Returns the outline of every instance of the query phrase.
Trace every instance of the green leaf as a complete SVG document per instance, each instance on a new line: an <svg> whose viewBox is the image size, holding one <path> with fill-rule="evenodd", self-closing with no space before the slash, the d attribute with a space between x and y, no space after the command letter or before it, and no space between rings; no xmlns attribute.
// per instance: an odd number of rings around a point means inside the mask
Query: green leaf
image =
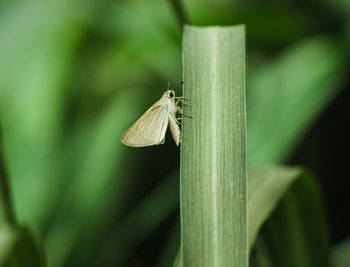
<svg viewBox="0 0 350 267"><path fill-rule="evenodd" d="M133 250L137 246L168 217L171 213L175 211L178 203L178 194L176 188L178 185L178 171L170 175L156 187L143 199L124 216L109 235L103 246L99 250L100 265L104 266L111 265L116 266L120 266L130 255ZM115 250L119 252L113 259L109 259L108 255L113 254ZM109 261L104 262L105 258Z"/></svg>
<svg viewBox="0 0 350 267"><path fill-rule="evenodd" d="M343 69L344 59L341 47L335 43L325 38L314 38L298 44L290 49L272 62L268 62L259 66L248 79L247 93L248 117L248 162L254 164L267 164L283 162L293 152L299 140L324 108L337 93L341 89L339 85L344 73Z"/></svg>
<svg viewBox="0 0 350 267"><path fill-rule="evenodd" d="M350 238L348 238L348 239L337 245L336 247L332 248L331 255L331 266L334 267L346 267L350 266Z"/></svg>
<svg viewBox="0 0 350 267"><path fill-rule="evenodd" d="M0 229L0 266L9 267L21 267L25 266L32 267L42 267L46 266L42 248L39 247L35 239L30 231L25 227L17 227L9 225L3 225Z"/></svg>
<svg viewBox="0 0 350 267"><path fill-rule="evenodd" d="M60 185L61 178L58 174L62 169L61 165L57 164L57 155L60 149L60 142L62 137L64 109L67 103L67 93L72 91L69 80L72 75L72 69L77 45L80 40L80 27L76 24L72 24L72 13L76 20L88 7L62 1L48 3L44 6L40 1L32 0L15 3L2 4L0 14L0 34L2 41L0 45L0 112L3 120L4 140L4 148L9 173L13 179L11 179L16 209L20 221L24 221L41 229L48 219L57 190ZM27 205L30 198L31 205ZM49 19L51 23L46 23Z"/></svg>
<svg viewBox="0 0 350 267"><path fill-rule="evenodd" d="M193 108L186 107L185 112L191 114L194 118L184 118L183 122L180 170L181 183L180 190L180 199L182 252L184 266L248 266L247 188L246 173L246 122L244 81L245 73L245 31L244 26L223 27L202 27L186 26L184 32L183 46L184 82L184 95L189 98Z"/></svg>
<svg viewBox="0 0 350 267"><path fill-rule="evenodd" d="M258 220L262 218L260 212L251 213L266 205L271 209L265 208L265 220L261 220L257 224L261 224L265 223L261 229L256 245L252 252L252 266L272 266L276 267L283 266L287 267L298 266L304 267L319 266L328 266L328 260L329 244L327 226L320 193L316 183L309 174L301 169L291 168L276 168L274 167L269 170L262 170L258 178L262 182L255 182L258 188L262 188L260 194L260 202L256 201L253 207L249 202L249 220ZM278 199L273 194L283 196ZM257 235L256 228L255 231L251 236ZM248 199L253 199L253 195ZM271 198L276 199L271 202ZM285 194L281 194L284 190Z"/></svg>
<svg viewBox="0 0 350 267"><path fill-rule="evenodd" d="M182 250L179 250L180 236L180 231L179 216L174 222L174 224L169 234L167 244L162 251L157 263L156 267L171 266L177 266L175 265L174 264L174 259L176 256ZM175 260L175 264L177 264L176 262Z"/></svg>
<svg viewBox="0 0 350 267"><path fill-rule="evenodd" d="M327 266L328 244L328 235L320 193L315 183L309 174L300 168L292 168L276 166L261 167L248 170L248 198L249 246L253 250L251 258L251 266L265 267L294 266ZM174 266L182 266L181 259L182 255L179 253L175 262Z"/></svg>
<svg viewBox="0 0 350 267"><path fill-rule="evenodd" d="M302 170L298 168L272 167L261 168L248 169L248 212L249 234L249 243L251 248L262 224L266 221L276 207L279 202L291 185L301 174Z"/></svg>
<svg viewBox="0 0 350 267"><path fill-rule="evenodd" d="M130 88L130 90L123 92L112 99L110 104L105 109L88 130L91 135L89 138L79 136L79 142L84 141L83 145L86 149L85 154L76 165L75 169L76 171L70 181L68 189L63 192L64 196L60 206L55 211L56 217L47 234L45 240L45 244L53 255L52 258L53 263L58 266L64 263L72 251L76 243L82 235L86 240L92 240L98 236L103 229L102 225L107 222L111 215L116 215L121 207L115 208L109 205L115 195L119 195L119 201L122 202L130 186L129 180L124 179L125 172L131 164L123 161L126 156L125 149L127 148L120 142L120 138L132 119L136 116L136 110L125 113L131 101L136 105L140 103L140 98L136 95L137 91ZM90 242L86 242L78 246L80 250L85 246L94 245ZM115 177L114 172L115 168L119 169L119 176ZM75 145L74 149L79 149L81 144L72 143ZM101 226L96 229L96 225Z"/></svg>

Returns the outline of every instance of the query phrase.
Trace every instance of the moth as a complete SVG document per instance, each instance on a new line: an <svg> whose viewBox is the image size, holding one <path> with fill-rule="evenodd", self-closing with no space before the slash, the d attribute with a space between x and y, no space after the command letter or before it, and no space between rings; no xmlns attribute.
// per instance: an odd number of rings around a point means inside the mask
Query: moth
<svg viewBox="0 0 350 267"><path fill-rule="evenodd" d="M173 138L177 146L179 146L181 133L179 127L181 118L176 118L176 113L178 113L188 117L192 116L183 113L182 109L178 106L179 100L185 105L192 106L189 104L182 101L187 97L175 97L175 90L167 90L160 99L149 108L123 135L121 139L121 142L128 146L137 147L141 147L164 144L166 131L168 127Z"/></svg>

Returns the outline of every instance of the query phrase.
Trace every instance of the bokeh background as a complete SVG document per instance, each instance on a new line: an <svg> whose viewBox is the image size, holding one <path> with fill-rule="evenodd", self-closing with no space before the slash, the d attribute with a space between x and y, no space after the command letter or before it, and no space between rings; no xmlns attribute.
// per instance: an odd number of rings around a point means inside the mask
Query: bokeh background
<svg viewBox="0 0 350 267"><path fill-rule="evenodd" d="M179 150L168 135L164 146L135 149L124 146L120 141L123 132L151 105L161 96L170 80L174 87L182 81L181 50L181 34L178 22L169 1L162 0L107 0L91 1L87 0L67 1L12 0L0 2L0 111L5 162L13 195L16 213L20 223L28 226L43 245L51 266L168 266L172 264L179 246L179 173ZM331 247L343 244L350 236L348 152L350 94L349 90L350 4L349 0L296 0L204 1L188 0L183 3L189 22L196 25L229 25L245 23L247 32L247 72L248 159L251 164L279 163L305 166L315 175L323 194ZM266 150L274 152L266 156Z"/></svg>

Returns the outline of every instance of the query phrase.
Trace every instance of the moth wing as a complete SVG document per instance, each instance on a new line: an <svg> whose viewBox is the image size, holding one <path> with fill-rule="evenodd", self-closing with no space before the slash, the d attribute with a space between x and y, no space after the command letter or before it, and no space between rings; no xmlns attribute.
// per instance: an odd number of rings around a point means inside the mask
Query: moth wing
<svg viewBox="0 0 350 267"><path fill-rule="evenodd" d="M165 134L166 132L169 120L168 116L168 112L166 106L157 102L142 115L125 133L122 137L121 141L126 145L135 147L139 147L150 146L159 144L164 143Z"/></svg>

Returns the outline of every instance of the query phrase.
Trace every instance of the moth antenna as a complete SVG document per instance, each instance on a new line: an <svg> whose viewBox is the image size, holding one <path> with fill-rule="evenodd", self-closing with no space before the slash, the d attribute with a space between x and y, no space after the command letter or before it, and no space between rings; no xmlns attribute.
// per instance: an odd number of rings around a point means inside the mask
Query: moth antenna
<svg viewBox="0 0 350 267"><path fill-rule="evenodd" d="M170 88L170 81L168 81L168 86L167 90L171 89Z"/></svg>
<svg viewBox="0 0 350 267"><path fill-rule="evenodd" d="M182 86L184 82L185 81L181 81L180 84ZM174 89L175 90L176 90L179 84L178 83Z"/></svg>

